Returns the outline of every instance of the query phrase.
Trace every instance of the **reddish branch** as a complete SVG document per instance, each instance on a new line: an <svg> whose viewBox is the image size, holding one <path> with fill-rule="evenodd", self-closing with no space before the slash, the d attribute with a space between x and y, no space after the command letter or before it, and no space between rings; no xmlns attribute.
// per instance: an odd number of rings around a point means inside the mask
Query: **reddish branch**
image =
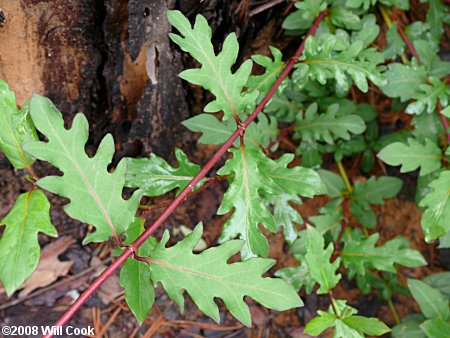
<svg viewBox="0 0 450 338"><path fill-rule="evenodd" d="M413 44L405 32L402 25L399 20L395 17L393 15L393 20L396 24L397 28L398 31L408 48L413 57L415 57L420 64L422 63L420 58Z"/></svg>
<svg viewBox="0 0 450 338"><path fill-rule="evenodd" d="M437 99L437 110L439 114L441 121L447 136L447 141L450 146L450 135L449 124L447 119L442 113L442 108L439 99Z"/></svg>
<svg viewBox="0 0 450 338"><path fill-rule="evenodd" d="M341 228L337 239L335 244L333 253L331 257L331 262L333 262L339 257L339 253L340 249L339 247L342 240L343 235L348 224L347 218L349 206L350 201L349 200L347 196L343 201L342 206L342 211Z"/></svg>
<svg viewBox="0 0 450 338"><path fill-rule="evenodd" d="M277 80L265 97L258 105L249 117L243 122L238 127L231 137L226 141L180 194L174 200L149 228L143 233L131 244L125 247L123 253L106 269L102 273L80 296L66 311L60 319L55 324L55 326L64 326L71 318L94 293L103 283L109 277L130 257L134 256L137 250L163 223L182 202L183 202L190 192L219 160L233 144L236 139L242 135L244 129L248 127L255 119L275 93L277 89L292 69L298 58L302 53L305 47L305 43L307 38L315 33L320 23L324 18L327 13L327 9L319 14L293 57L289 61ZM54 335L48 334L43 337L49 338Z"/></svg>

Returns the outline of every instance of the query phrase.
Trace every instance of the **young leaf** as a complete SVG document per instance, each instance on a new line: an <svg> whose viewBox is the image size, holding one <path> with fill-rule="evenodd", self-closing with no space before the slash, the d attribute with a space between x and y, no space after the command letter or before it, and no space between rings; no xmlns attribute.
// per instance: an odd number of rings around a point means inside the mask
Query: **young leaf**
<svg viewBox="0 0 450 338"><path fill-rule="evenodd" d="M377 64L383 61L382 55L368 49L363 49L363 41L356 41L343 51L339 51L337 47L338 40L335 36L331 35L322 43L317 37L309 37L307 41L304 53L300 60L300 64L296 66L299 72L297 74L300 76L306 76L324 85L328 79L335 79L338 86L345 92L350 88L351 83L350 78L354 81L355 85L363 92L368 92L368 84L367 79L371 80L374 84L380 86L385 84L385 79L381 74ZM366 55L371 55L368 60Z"/></svg>
<svg viewBox="0 0 450 338"><path fill-rule="evenodd" d="M155 296L155 291L150 278L150 270L148 264L132 258L128 258L121 269L120 274L120 284L125 290L125 299L130 309L140 325L142 324L153 305ZM127 245L133 242L143 232L144 228L142 223L142 219L137 218L130 225L127 230L125 244ZM151 252L156 245L155 239L151 236L141 247L137 249L136 254L143 257L149 256Z"/></svg>
<svg viewBox="0 0 450 338"><path fill-rule="evenodd" d="M307 324L304 332L314 336L318 336L325 330L330 327L334 327L333 338L364 338L364 334L372 336L380 336L390 331L390 329L382 322L376 318L370 318L354 315L358 312L353 308L347 305L345 301L338 300L333 303L339 312L339 316L334 313L334 309L330 307L327 312L319 310L318 312L319 316L314 318L309 322Z"/></svg>
<svg viewBox="0 0 450 338"><path fill-rule="evenodd" d="M65 129L62 115L49 99L35 94L32 99L30 112L34 123L38 130L47 137L48 142L33 142L26 145L25 150L37 158L49 162L63 172L64 176L48 176L39 180L37 184L47 190L71 200L64 208L65 212L71 217L85 223L91 224L96 227L97 231L86 236L84 243L105 241L113 234L122 234L133 220L139 203L141 192L136 190L129 200L123 200L122 193L125 182L126 161L122 159L113 173L109 173L107 169L112 159L114 152L114 144L111 134L104 137L94 157L89 157L86 153L84 148L88 138L88 123L84 115L77 113L70 130Z"/></svg>
<svg viewBox="0 0 450 338"><path fill-rule="evenodd" d="M333 172L321 169L318 172L318 173L323 181L327 189L327 195L334 198L334 197L338 197L345 193L347 189L343 180L339 175Z"/></svg>
<svg viewBox="0 0 450 338"><path fill-rule="evenodd" d="M302 138L305 142L322 140L330 144L334 144L334 138L341 138L346 140L350 140L350 132L354 134L361 134L365 129L365 125L364 121L361 117L351 114L338 116L339 104L334 104L328 107L327 112L318 115L317 109L318 107L316 103L313 103L306 111L304 118L298 118L296 124L294 138Z"/></svg>
<svg viewBox="0 0 450 338"><path fill-rule="evenodd" d="M420 321L412 320L408 321L405 321L397 325L392 329L392 333L391 333L393 338L427 338L427 337L420 327Z"/></svg>
<svg viewBox="0 0 450 338"><path fill-rule="evenodd" d="M150 265L151 277L155 284L161 282L169 297L177 302L182 310L184 306L183 289L190 295L201 311L218 322L220 317L218 307L213 298L221 298L232 315L247 326L251 326L251 316L248 306L243 300L244 296L248 296L266 307L281 311L304 305L295 290L281 279L267 278L260 277L275 263L270 259L255 258L242 262L227 264L227 260L242 248L242 241L236 240L227 242L217 247L208 249L199 254L194 254L192 251L201 237L203 227L200 223L189 236L170 248L165 247L169 239L167 230L161 241L152 252Z"/></svg>
<svg viewBox="0 0 450 338"><path fill-rule="evenodd" d="M152 153L148 158L127 158L127 165L125 186L133 188L142 188L144 196L159 196L178 187L178 193L185 188L193 178L200 170L199 166L191 162L182 150L175 148L175 155L179 165L175 168L171 166L162 158Z"/></svg>
<svg viewBox="0 0 450 338"><path fill-rule="evenodd" d="M326 9L327 5L326 1L320 0L303 0L295 3L296 11L287 16L283 23L283 28L287 30L305 30L309 29L312 25L314 20L322 11Z"/></svg>
<svg viewBox="0 0 450 338"><path fill-rule="evenodd" d="M425 240L429 242L438 238L450 230L450 170L441 172L439 178L431 182L428 186L434 190L427 194L418 205L426 209L423 213L421 223L425 236Z"/></svg>
<svg viewBox="0 0 450 338"><path fill-rule="evenodd" d="M330 263L331 256L333 252L333 244L330 243L326 250L324 247L324 241L323 237L315 228L308 225L307 230L306 244L307 252L305 259L312 277L321 287L317 290L317 294L326 294L330 290L335 287L341 278L340 274L335 275L340 263L340 258L337 258L334 262Z"/></svg>
<svg viewBox="0 0 450 338"><path fill-rule="evenodd" d="M235 64L238 54L239 46L235 33L228 35L223 44L222 51L216 56L211 40L212 36L211 29L203 16L197 15L193 28L187 18L180 11L168 11L168 21L179 31L181 35L173 34L169 34L170 38L183 50L188 53L201 64L201 68L185 70L178 76L190 82L201 86L213 93L216 99L208 104L204 109L205 112L213 112L224 111L224 119L235 116L239 116L242 111L258 97L258 91L242 93L243 89L247 82L252 69L252 61L248 60L243 63L234 74L230 68Z"/></svg>
<svg viewBox="0 0 450 338"><path fill-rule="evenodd" d="M409 138L407 144L399 142L395 142L390 144L384 148L378 153L378 157L389 165L402 165L400 172L409 172L421 167L420 173L421 177L441 168L441 159L442 155L439 146L435 143L428 139L425 139L425 145L412 138Z"/></svg>
<svg viewBox="0 0 450 338"><path fill-rule="evenodd" d="M22 147L25 143L37 140L38 138L34 127L29 116L29 102L25 103L21 110L17 109L15 94L11 91L6 83L2 80L0 80L0 124L3 126L0 129L0 149L5 155L14 167L18 169L30 168L34 161L33 157L23 151Z"/></svg>
<svg viewBox="0 0 450 338"><path fill-rule="evenodd" d="M425 334L429 338L440 338L447 337L449 336L450 328L450 322L439 319L430 319L421 324L420 327Z"/></svg>
<svg viewBox="0 0 450 338"><path fill-rule="evenodd" d="M449 301L439 291L435 289L423 282L419 280L412 279L408 279L408 286L414 298L418 304L422 312L427 318L432 319L448 320L450 315L449 305Z"/></svg>
<svg viewBox="0 0 450 338"><path fill-rule="evenodd" d="M318 336L324 331L329 328L335 325L335 324L337 317L333 314L320 310L317 311L317 312L319 316L317 316L308 322L306 326L305 325L304 333L317 337Z"/></svg>
<svg viewBox="0 0 450 338"><path fill-rule="evenodd" d="M344 249L341 254L342 261L346 267L351 266L359 275L364 275L368 268L373 268L382 271L393 272L397 271L393 264L398 264L410 267L422 266L427 264L424 258L418 251L408 248L401 247L402 243L394 238L383 245L376 247L375 245L379 238L379 233L375 233L367 238L360 241L355 241L347 242Z"/></svg>
<svg viewBox="0 0 450 338"><path fill-rule="evenodd" d="M358 182L355 183L351 198L351 205L350 207L353 214L366 228L374 228L376 225L376 217L369 204L376 204L381 205L385 199L394 197L400 190L403 183L400 179L393 177L381 177L377 180L373 175L369 180L364 183Z"/></svg>
<svg viewBox="0 0 450 338"><path fill-rule="evenodd" d="M37 234L41 232L53 237L57 237L57 231L51 223L49 214L50 204L44 193L40 190L33 190L30 192L21 194L18 198L13 207L3 220L0 221L0 225L7 225L0 241L0 279L9 297L31 275L38 265L40 253L40 248Z"/></svg>

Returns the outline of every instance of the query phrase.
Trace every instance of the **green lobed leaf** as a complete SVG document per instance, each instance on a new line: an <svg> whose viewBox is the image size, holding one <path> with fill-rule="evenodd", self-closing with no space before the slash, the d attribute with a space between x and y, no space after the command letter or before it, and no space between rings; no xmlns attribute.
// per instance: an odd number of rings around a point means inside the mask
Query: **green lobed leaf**
<svg viewBox="0 0 450 338"><path fill-rule="evenodd" d="M442 78L450 74L450 62L446 61L441 61L439 54L439 45L430 40L418 39L414 39L413 44L422 62L425 66L429 76L438 78Z"/></svg>
<svg viewBox="0 0 450 338"><path fill-rule="evenodd" d="M286 282L290 284L298 293L304 285L307 294L311 294L316 283L314 279L311 276L307 265L303 260L300 266L296 266L284 268L276 271L275 276L282 278Z"/></svg>
<svg viewBox="0 0 450 338"><path fill-rule="evenodd" d="M285 193L284 193L266 198L273 206L273 213L276 225L278 229L282 227L283 231L284 237L287 243L290 244L296 240L298 236L298 232L295 224L302 224L303 220L300 214L296 209L291 206L289 202L291 202L299 205L303 203L298 196Z"/></svg>
<svg viewBox="0 0 450 338"><path fill-rule="evenodd" d="M248 91L252 91L255 90L259 92L266 93L268 92L277 79L283 68L284 64L282 60L282 54L280 50L270 45L270 50L273 56L273 60L269 57L262 55L254 55L251 57L254 62L259 65L265 68L265 72L261 75L251 75L249 78L246 86Z"/></svg>
<svg viewBox="0 0 450 338"><path fill-rule="evenodd" d="M319 316L314 318L309 322L307 324L304 332L318 337L322 332L331 327L334 328L333 338L364 338L364 334L372 336L380 336L390 331L390 328L386 326L383 322L376 318L370 318L354 315L358 312L353 308L347 305L345 301L339 300L334 301L334 306L340 312L336 314L333 308L330 307L327 312L319 310L318 312Z"/></svg>
<svg viewBox="0 0 450 338"><path fill-rule="evenodd" d="M370 6L374 6L378 1L382 4L389 6L394 6L402 10L409 10L409 0L347 0L346 3L347 6L353 8L358 8L363 7L364 11L365 10L369 9Z"/></svg>
<svg viewBox="0 0 450 338"><path fill-rule="evenodd" d="M282 25L284 29L289 30L299 31L303 31L309 29L312 25L314 20L322 11L326 9L327 5L326 1L320 0L303 0L295 3L296 11L287 16Z"/></svg>
<svg viewBox="0 0 450 338"><path fill-rule="evenodd" d="M439 338L448 337L450 332L450 322L438 319L431 319L426 321L420 325L421 330L425 333L428 338Z"/></svg>
<svg viewBox="0 0 450 338"><path fill-rule="evenodd" d="M422 215L421 223L425 236L425 240L429 242L440 237L450 230L450 170L447 170L440 173L439 178L433 181L428 186L434 190L429 193L420 201L419 206L425 209Z"/></svg>
<svg viewBox="0 0 450 338"><path fill-rule="evenodd" d="M366 334L370 336L380 336L391 331L392 330L377 318L369 318L361 316L350 316L341 320L347 326L361 333Z"/></svg>
<svg viewBox="0 0 450 338"><path fill-rule="evenodd" d="M350 207L353 215L367 228L374 228L376 225L376 217L369 204L374 204L381 205L385 199L394 197L401 189L403 183L399 178L385 176L377 179L373 176L370 179L363 183L358 181L354 184L354 188L351 197L351 203Z"/></svg>
<svg viewBox="0 0 450 338"><path fill-rule="evenodd" d="M329 144L333 144L335 139L341 138L345 140L350 140L350 133L357 134L363 133L366 127L364 120L360 117L354 114L342 115L338 115L339 105L335 104L329 106L326 112L319 114L317 104L313 103L308 108L305 113L304 117L299 116L297 119L295 129L294 138L302 138L305 142L324 141Z"/></svg>
<svg viewBox="0 0 450 338"><path fill-rule="evenodd" d="M375 233L367 238L359 241L351 241L346 243L345 247L340 256L341 256L344 266L354 268L359 275L364 275L368 269L372 268L382 271L393 272L397 271L393 264L398 264L410 267L422 266L427 264L422 255L416 250L402 247L401 241L393 239L380 246L375 246L379 238L379 234Z"/></svg>
<svg viewBox="0 0 450 338"><path fill-rule="evenodd" d="M450 316L449 302L443 294L438 290L433 288L427 284L419 280L412 279L408 279L408 286L414 298L418 304L422 312L427 318L431 319L448 320Z"/></svg>
<svg viewBox="0 0 450 338"><path fill-rule="evenodd" d="M410 137L407 144L399 142L391 143L380 151L377 156L386 163L393 166L402 165L400 172L409 172L421 167L420 174L422 176L440 169L441 165L441 156L442 158L441 150L437 144L426 138L424 144Z"/></svg>
<svg viewBox="0 0 450 338"><path fill-rule="evenodd" d="M120 273L120 284L125 290L125 299L130 309L140 325L142 324L153 305L155 297L155 291L150 278L150 269L147 263L136 260L132 258L128 258L122 267ZM142 219L137 218L130 225L127 230L124 244L128 245L138 238L141 233L145 230ZM156 244L155 238L151 237L136 250L136 255L144 257L149 256Z"/></svg>
<svg viewBox="0 0 450 338"><path fill-rule="evenodd" d="M26 145L25 150L36 158L47 161L63 172L64 176L48 176L38 180L37 184L47 190L69 199L70 203L64 206L64 211L71 217L85 223L95 226L97 231L86 236L83 243L106 241L115 232L119 234L123 233L134 218L142 191L135 191L130 199L124 201L122 194L125 182L126 161L122 159L113 173L109 173L107 168L111 162L114 152L114 142L111 135L105 136L101 142L95 155L90 158L85 151L85 145L88 139L88 122L83 114L77 114L70 129L65 129L62 115L49 99L34 94L31 101L30 112L36 128L47 137L48 142L33 142Z"/></svg>
<svg viewBox="0 0 450 338"><path fill-rule="evenodd" d="M255 258L242 262L227 264L229 258L241 250L243 243L238 240L229 241L217 247L208 249L199 254L194 254L192 251L201 237L203 225L199 224L190 235L174 246L167 248L165 246L169 239L167 230L160 243L157 244L150 257L151 261L150 265L151 277L155 284L161 282L169 297L179 304L182 311L184 306L183 289L189 294L202 312L218 322L220 317L218 307L213 299L220 298L232 315L247 326L251 326L251 317L248 305L243 301L244 296L248 296L266 307L280 311L304 305L293 288L279 278L264 278L260 276L276 263L270 259Z"/></svg>
<svg viewBox="0 0 450 338"><path fill-rule="evenodd" d="M332 6L329 12L329 16L331 23L338 27L350 30L360 30L362 27L361 18L351 10L347 8L339 6Z"/></svg>
<svg viewBox="0 0 450 338"><path fill-rule="evenodd" d="M333 172L327 170L319 169L318 173L323 181L327 189L327 195L331 197L338 197L345 193L347 189L343 180L340 175L337 174Z"/></svg>
<svg viewBox="0 0 450 338"><path fill-rule="evenodd" d="M430 77L429 79L429 83L425 84L422 84L419 86L420 92L415 98L418 100L409 104L406 109L405 112L409 114L420 114L425 111L430 114L434 112L438 100L442 106L446 107L449 101L450 93L450 87L445 82L440 80L436 78Z"/></svg>
<svg viewBox="0 0 450 338"><path fill-rule="evenodd" d="M234 238L238 235L245 241L241 254L243 259L259 256L268 257L269 248L267 240L259 228L259 225L263 225L267 229L272 232L276 231L276 226L274 218L265 204L260 195L262 191L270 187L265 176L260 169L258 163L264 161L266 157L260 150L245 148L245 150L237 149L231 149L230 151L233 155L218 172L219 175L234 175L228 189L223 197L222 204L217 212L220 216L233 210L233 215L226 221L219 241L224 242Z"/></svg>
<svg viewBox="0 0 450 338"><path fill-rule="evenodd" d="M304 332L305 333L316 337L320 335L322 332L331 327L334 326L337 318L336 315L324 311L318 310L318 312L319 316L317 316L308 322L305 327Z"/></svg>
<svg viewBox="0 0 450 338"><path fill-rule="evenodd" d="M142 189L145 196L159 196L178 187L178 193L182 191L200 170L200 167L190 161L185 153L180 148L175 148L175 154L178 164L177 168L171 166L162 158L152 153L148 158L127 158L126 175L125 187L138 188Z"/></svg>
<svg viewBox="0 0 450 338"><path fill-rule="evenodd" d="M191 69L183 71L179 76L184 79L194 84L200 85L213 93L216 99L208 104L204 109L205 112L213 112L224 111L224 119L235 116L239 116L242 111L258 97L258 92L254 91L250 92L242 93L247 82L252 69L252 60L245 61L234 73L230 70L237 60L239 46L235 33L229 34L223 43L222 51L216 55L213 45L211 42L212 34L211 28L205 18L198 14L193 27L186 17L179 11L168 11L168 21L181 33L178 35L173 33L169 34L170 38L184 51L188 53L201 64L201 68Z"/></svg>
<svg viewBox="0 0 450 338"><path fill-rule="evenodd" d="M305 258L305 260L308 266L311 276L320 286L316 293L319 294L326 294L330 290L334 288L341 278L341 274L335 274L340 264L340 258L338 258L331 263L330 261L333 251L333 244L330 243L326 249L324 246L324 240L322 235L315 228L308 225L307 228L306 247L307 251Z"/></svg>
<svg viewBox="0 0 450 338"><path fill-rule="evenodd" d="M38 238L38 233L41 232L53 237L57 237L57 233L55 228L51 223L49 212L50 204L44 193L40 190L33 190L29 192L21 194L8 214L0 221L0 225L7 225L0 241L0 280L6 290L8 297L12 295L32 273L36 268L38 264L40 255L40 248Z"/></svg>
<svg viewBox="0 0 450 338"><path fill-rule="evenodd" d="M284 193L309 197L324 192L325 188L316 172L311 169L299 167L286 168L293 158L293 154L285 154L276 160L271 160L259 149L251 149L246 147L245 149L235 149L229 150L233 155L218 172L219 175L232 175L232 180L228 189L223 198L218 214L224 214L233 210L233 214L226 222L219 241L224 242L239 235L245 242L242 253L243 259L258 256L267 257L269 247L266 239L259 228L260 224L273 233L277 228L275 220L260 195L278 195Z"/></svg>
<svg viewBox="0 0 450 338"><path fill-rule="evenodd" d="M384 94L392 98L399 98L403 102L419 97L421 92L420 86L425 83L426 83L427 77L425 66L419 65L414 58L411 65L406 65L399 63L391 63L388 65L388 69L384 74L387 80L386 84L380 87Z"/></svg>
<svg viewBox="0 0 450 338"><path fill-rule="evenodd" d="M449 8L445 4L438 0L428 0L429 5L429 9L426 16L426 20L430 25L430 31L433 38L436 44L440 44L439 43L444 32L444 23L449 24L450 18L450 12Z"/></svg>
<svg viewBox="0 0 450 338"><path fill-rule="evenodd" d="M364 42L357 40L341 52L337 46L338 40L335 36L331 35L322 43L317 37L309 37L306 42L305 50L303 55L300 59L300 63L296 67L298 71L296 74L301 77L305 76L313 80L317 80L320 84L324 85L330 79L334 79L339 87L344 91L350 90L351 79L362 92L368 92L368 84L367 80L371 80L374 84L380 86L385 84L384 76L380 72L382 68L376 65L383 61L382 55L371 49L364 49Z"/></svg>
<svg viewBox="0 0 450 338"><path fill-rule="evenodd" d="M14 92L10 90L6 82L0 79L0 120L2 127L0 130L0 149L5 155L14 167L18 169L29 168L34 163L34 158L23 151L23 144L37 140L38 138L34 127L29 116L29 105L28 101L23 105L22 109L18 110Z"/></svg>
<svg viewBox="0 0 450 338"><path fill-rule="evenodd" d="M450 274L449 270L444 272L434 273L434 274L426 276L423 281L432 287L438 290L450 300Z"/></svg>

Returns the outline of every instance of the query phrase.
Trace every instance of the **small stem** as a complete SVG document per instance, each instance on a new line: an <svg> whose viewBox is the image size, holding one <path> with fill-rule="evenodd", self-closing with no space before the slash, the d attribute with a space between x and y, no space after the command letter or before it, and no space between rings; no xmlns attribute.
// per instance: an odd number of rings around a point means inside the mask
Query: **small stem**
<svg viewBox="0 0 450 338"><path fill-rule="evenodd" d="M280 130L280 132L276 138L271 142L267 148L265 148L265 152L269 153L274 145L279 142L283 139L287 137L289 134L289 133L293 131L295 127L295 123L292 123L290 126L284 129Z"/></svg>
<svg viewBox="0 0 450 338"><path fill-rule="evenodd" d="M442 108L439 99L437 99L436 105L441 121L442 124L444 128L444 130L447 136L447 141L450 146L450 135L449 124L447 119L442 113Z"/></svg>
<svg viewBox="0 0 450 338"><path fill-rule="evenodd" d="M228 174L225 176L218 176L213 178L209 178L206 183L194 191L189 193L185 199L185 200L189 199L194 196L205 190L215 183L220 182L229 178ZM145 211L141 216L141 217L145 216L152 210L156 210L167 206L171 204L173 200L169 200L153 205L140 205L139 207L140 209L144 209Z"/></svg>
<svg viewBox="0 0 450 338"><path fill-rule="evenodd" d="M64 326L72 317L103 283L108 278L131 256L135 253L138 248L160 227L173 212L183 201L194 187L199 183L210 170L228 150L242 133L241 129L237 128L235 132L230 137L216 152L200 171L166 209L145 232L140 235L133 243L126 247L120 256L95 279L92 283L66 311L56 323L54 326ZM242 124L245 128L252 123L268 102L276 92L278 88L291 71L297 60L303 52L308 37L314 34L321 22L329 10L325 9L317 18L309 30L295 54L289 61L277 80L267 94L250 115ZM44 338L50 338L54 335L50 333L44 336Z"/></svg>
<svg viewBox="0 0 450 338"><path fill-rule="evenodd" d="M328 290L328 296L333 310L336 315L336 316L340 317L341 315L340 310L339 312L338 306L337 306L331 290Z"/></svg>
<svg viewBox="0 0 450 338"><path fill-rule="evenodd" d="M337 166L341 176L347 188L347 192L351 194L353 190L344 167L341 161L337 161Z"/></svg>
<svg viewBox="0 0 450 338"><path fill-rule="evenodd" d="M339 256L340 251L339 247L344 233L347 228L348 223L347 214L348 216L349 199L345 198L342 204L342 211L341 228L338 237L334 246L334 250L332 255L331 258L331 262L334 262Z"/></svg>
<svg viewBox="0 0 450 338"><path fill-rule="evenodd" d="M401 323L398 313L394 304L391 297L387 299L387 301L388 305L391 311L393 316L396 323L399 324Z"/></svg>

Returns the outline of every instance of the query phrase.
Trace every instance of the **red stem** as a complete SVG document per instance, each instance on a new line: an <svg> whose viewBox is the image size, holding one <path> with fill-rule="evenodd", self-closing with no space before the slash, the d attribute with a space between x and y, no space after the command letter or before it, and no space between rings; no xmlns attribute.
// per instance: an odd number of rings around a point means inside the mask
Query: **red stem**
<svg viewBox="0 0 450 338"><path fill-rule="evenodd" d="M437 99L436 106L437 106L437 110L439 114L440 118L446 134L447 136L447 141L450 146L450 135L449 124L447 119L442 113L442 108L439 99Z"/></svg>
<svg viewBox="0 0 450 338"><path fill-rule="evenodd" d="M302 53L305 47L305 43L308 37L315 33L320 23L328 12L325 9L316 19L293 57L289 61L277 80L265 97L258 105L252 113L236 130L232 135L219 149L201 170L150 227L143 232L132 244L125 248L122 254L106 269L101 274L80 296L66 311L54 326L64 326L71 318L102 284L105 280L113 274L129 257L134 256L136 249L140 247L171 214L183 201L197 184L219 160L224 153L232 146L234 142L242 133L242 127L247 128L262 110L270 99L276 92L277 89L292 69L298 58ZM48 334L43 337L48 338L53 337L53 334Z"/></svg>
<svg viewBox="0 0 450 338"><path fill-rule="evenodd" d="M272 147L283 139L288 136L290 132L294 130L295 126L295 122L288 127L280 131L279 135L270 143L268 147L263 150L268 153L269 153Z"/></svg>
<svg viewBox="0 0 450 338"><path fill-rule="evenodd" d="M405 32L400 21L393 17L394 20L396 24L398 32L402 37L405 43L413 56L414 57L416 58L420 65L422 62L413 44Z"/></svg>
<svg viewBox="0 0 450 338"><path fill-rule="evenodd" d="M343 235L348 224L347 218L349 205L350 200L346 196L342 204L342 211L341 228L338 237L335 244L333 253L331 257L331 262L333 262L338 258L340 249L339 248Z"/></svg>

